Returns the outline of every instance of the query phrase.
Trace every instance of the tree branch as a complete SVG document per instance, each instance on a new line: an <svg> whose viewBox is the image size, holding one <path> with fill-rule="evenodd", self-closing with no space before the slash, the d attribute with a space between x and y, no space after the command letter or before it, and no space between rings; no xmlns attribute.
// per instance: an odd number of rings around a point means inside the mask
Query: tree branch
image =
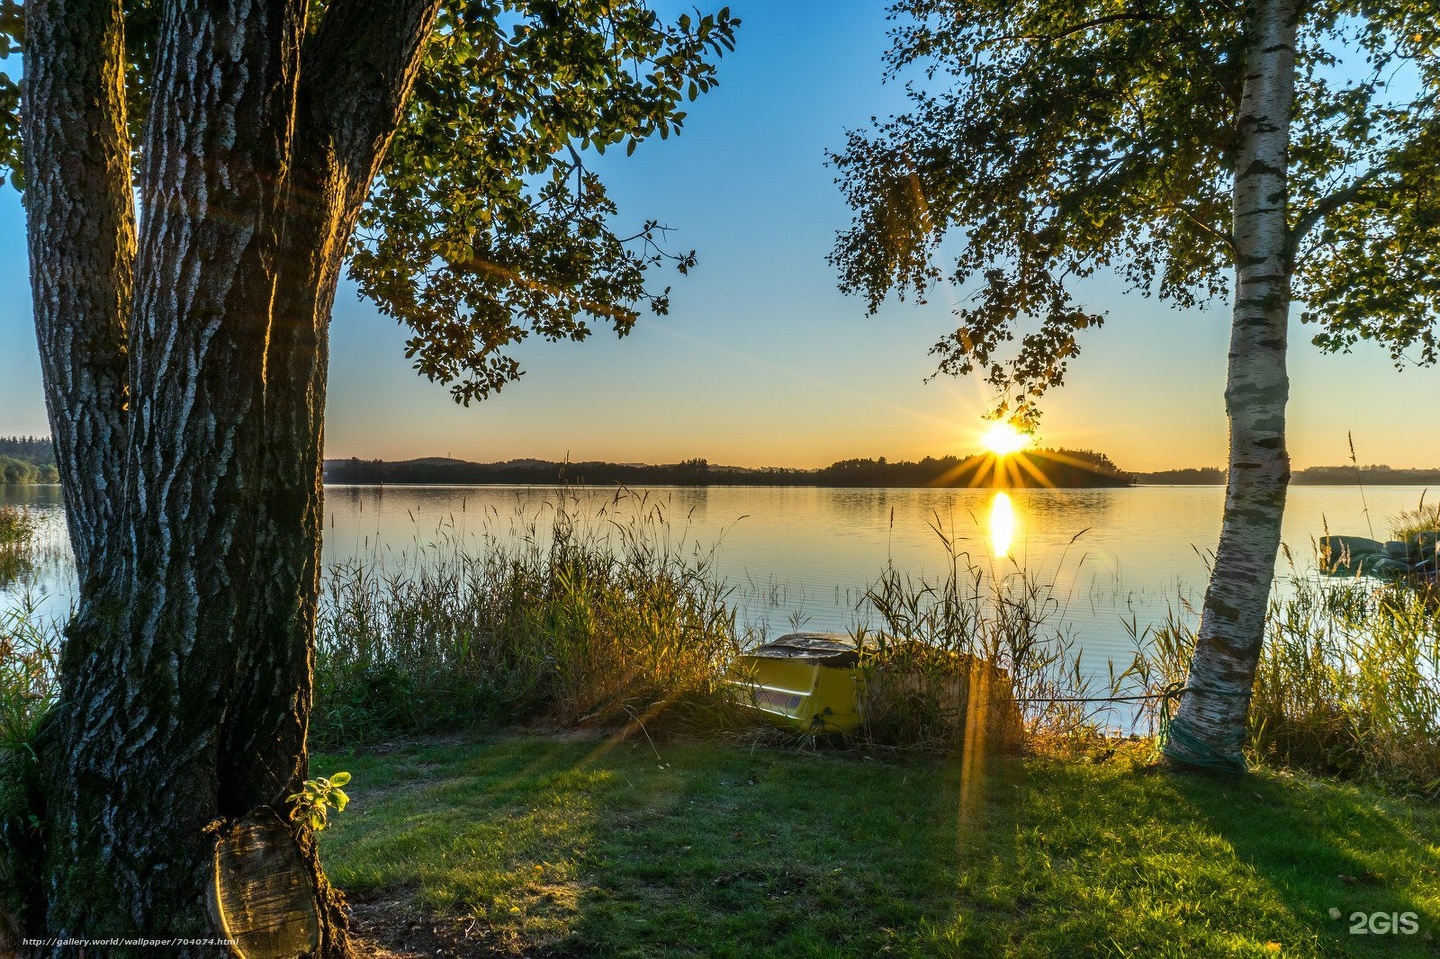
<svg viewBox="0 0 1440 959"><path fill-rule="evenodd" d="M1120 13L1103 16L1066 28L1057 33L1047 34L1025 34L1003 35L995 38L996 41L1030 40L1035 41L1055 41L1111 23L1133 21L1153 23L1163 21L1165 17L1140 11L1129 13Z"/></svg>
<svg viewBox="0 0 1440 959"><path fill-rule="evenodd" d="M1196 227L1203 232L1222 243L1230 253L1233 259L1236 253L1236 247L1234 235L1230 231L1218 229L1200 219L1184 206L1178 206L1174 208L1179 212Z"/></svg>
<svg viewBox="0 0 1440 959"><path fill-rule="evenodd" d="M359 208L398 125L416 78L440 5L440 0L336 0L328 7L318 30L305 48L301 78L298 148L324 150L343 167L350 186L347 205Z"/></svg>
<svg viewBox="0 0 1440 959"><path fill-rule="evenodd" d="M1286 251L1287 261L1293 266L1300 244L1308 233L1326 217L1346 204L1358 200L1365 189L1378 177L1390 168L1382 164L1357 177L1344 186L1334 191L1317 201L1314 206L1297 220L1290 233Z"/></svg>

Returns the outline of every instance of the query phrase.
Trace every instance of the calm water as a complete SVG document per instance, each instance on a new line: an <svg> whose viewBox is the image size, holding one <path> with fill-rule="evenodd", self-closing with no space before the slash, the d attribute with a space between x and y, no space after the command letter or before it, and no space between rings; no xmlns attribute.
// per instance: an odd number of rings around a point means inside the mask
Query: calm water
<svg viewBox="0 0 1440 959"><path fill-rule="evenodd" d="M1110 658L1127 661L1131 642L1121 623L1133 617L1141 629L1164 618L1167 606L1187 599L1198 607L1206 579L1206 561L1218 538L1224 490L1218 487L1145 487L1099 490L959 490L767 488L656 488L616 502L615 490L563 491L551 487L327 487L325 547L326 565L357 559L398 567L415 564L423 546L481 552L489 540L533 534L544 539L559 503L603 532L638 515L663 518L671 541L684 552L708 555L731 586L743 619L774 634L798 625L835 630L877 622L856 607L888 562L913 577L941 578L949 562L936 525L979 567L1000 576L1022 567L1054 583L1062 614L1094 665ZM1283 580L1312 568L1312 541L1326 530L1385 538L1391 517L1419 505L1420 487L1296 487L1290 491L1283 536L1295 556L1296 570L1282 556L1277 569ZM42 519L43 560L33 575L0 588L0 607L16 605L28 597L55 614L64 614L72 587L57 487L0 487L0 502L26 506Z"/></svg>

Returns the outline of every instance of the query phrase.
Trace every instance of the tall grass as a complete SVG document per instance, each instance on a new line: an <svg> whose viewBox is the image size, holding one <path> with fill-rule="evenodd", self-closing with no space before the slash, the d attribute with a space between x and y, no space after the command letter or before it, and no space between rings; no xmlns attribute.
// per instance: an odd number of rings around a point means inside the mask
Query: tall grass
<svg viewBox="0 0 1440 959"><path fill-rule="evenodd" d="M728 666L762 638L736 621L735 597L715 569L714 549L702 549L675 527L664 501L622 490L593 510L564 492L539 512L514 516L507 531L487 531L478 549L446 527L405 563L377 554L331 569L320 608L313 735L317 747L333 748L487 721L502 725L539 717L556 724L650 722L662 713L728 727L739 720L724 680ZM1010 745L1093 741L1113 727L1155 731L1160 699L1107 703L1113 697L1161 690L1185 677L1195 640L1197 615L1183 602L1155 627L1128 623L1139 651L1127 669L1108 678L1081 666L1080 638L1066 623L1068 601L1050 576L1005 561L981 568L937 519L932 525L949 561L939 579L914 578L888 565L858 603L857 620L875 622L875 629L856 629L866 720L853 738L870 743L957 749L983 731ZM1292 571L1293 586L1271 602L1252 708L1248 743L1251 758L1440 796L1440 603L1432 590L1370 579L1332 580ZM22 751L53 700L58 625L23 609L0 613L0 747ZM1423 510L1413 518L1422 528L1436 519Z"/></svg>
<svg viewBox="0 0 1440 959"><path fill-rule="evenodd" d="M1108 695L1083 671L1077 639L1063 619L1069 598L1059 594L1050 578L1003 560L999 566L982 567L960 548L937 516L930 523L947 557L946 572L939 581L913 578L889 565L861 602L881 618L882 627L871 634L860 630L862 693L866 708L860 737L879 743L957 748L981 732L1009 747L1046 740L1094 737L1113 717L1106 703L1085 701Z"/></svg>
<svg viewBox="0 0 1440 959"><path fill-rule="evenodd" d="M1440 503L1425 504L1423 495L1417 509L1405 511L1392 518L1392 532L1395 537L1402 540L1425 535L1433 545L1436 534L1440 531Z"/></svg>
<svg viewBox="0 0 1440 959"><path fill-rule="evenodd" d="M32 601L23 600L17 608L0 610L0 752L24 751L34 738L40 723L53 704L58 691L57 676L58 652L61 640L59 624L39 614Z"/></svg>
<svg viewBox="0 0 1440 959"><path fill-rule="evenodd" d="M1426 593L1403 584L1357 579L1330 582L1301 577L1292 596L1272 603L1250 717L1251 751L1256 759L1344 777L1370 779L1401 789L1440 795L1440 609Z"/></svg>
<svg viewBox="0 0 1440 959"><path fill-rule="evenodd" d="M1384 581L1363 577L1332 579L1297 570L1291 559L1291 587L1270 601L1249 717L1247 751L1250 761L1373 783L1404 792L1440 796L1440 607L1433 594L1402 581ZM1132 672L1153 691L1185 678L1196 641L1198 616L1183 603L1163 624L1144 633Z"/></svg>
<svg viewBox="0 0 1440 959"><path fill-rule="evenodd" d="M0 585L8 583L30 569L31 563L29 552L30 545L35 533L35 522L29 514L12 506L0 506Z"/></svg>
<svg viewBox="0 0 1440 959"><path fill-rule="evenodd" d="M0 506L0 545L23 545L29 541L34 531L34 524L28 514L13 506Z"/></svg>
<svg viewBox="0 0 1440 959"><path fill-rule="evenodd" d="M1403 512L1391 519L1392 533L1397 539L1405 542L1404 557L1409 570L1405 578L1411 587L1426 594L1431 602L1440 603L1440 504L1425 505L1423 494L1416 509Z"/></svg>
<svg viewBox="0 0 1440 959"><path fill-rule="evenodd" d="M623 490L591 516L579 513L579 501L560 498L546 530L537 515L521 516L507 537L487 534L483 551L472 555L451 535L423 548L414 565L388 573L379 562L349 564L333 570L319 621L315 731L321 745L338 745L401 732L429 731L476 719L511 722L542 714L561 724L646 721L667 710L722 708L721 677L742 642L724 586L713 570L713 556L674 539L662 504Z"/></svg>
<svg viewBox="0 0 1440 959"><path fill-rule="evenodd" d="M58 625L40 614L28 600L15 609L0 609L0 914L8 913L11 919L19 922L26 913L37 914L43 907L41 891L28 878L37 875L44 852L41 804L41 768L35 742L42 724L55 702L58 691L56 666L60 640Z"/></svg>
<svg viewBox="0 0 1440 959"><path fill-rule="evenodd" d="M733 593L715 571L713 555L677 537L662 502L623 490L589 516L566 495L540 514L516 515L506 536L487 532L481 550L471 553L447 530L397 570L378 559L334 568L321 610L314 728L318 743L332 747L396 734L447 728L466 721L510 722L540 715L557 724L641 722L679 705L690 718L731 725L753 721L734 709L725 675L738 654L762 640L737 622ZM1008 747L1040 737L1096 733L1106 706L1078 702L1094 685L1080 668L1078 645L1063 623L1064 600L1045 579L1014 566L982 571L935 520L933 527L949 558L947 576L931 584L888 567L858 603L858 618L881 621L877 629L857 629L865 723L851 738L878 744L954 749L982 730Z"/></svg>
<svg viewBox="0 0 1440 959"><path fill-rule="evenodd" d="M662 503L624 490L588 516L575 498L564 496L537 515L516 515L507 534L488 533L475 553L447 529L397 569L379 558L334 568L321 610L314 729L318 743L331 747L476 720L503 723L540 716L559 724L645 719L679 704L692 717L729 725L750 721L734 709L725 675L736 656L763 639L737 624L734 595L715 570L713 556L676 536ZM879 622L875 629L856 628L864 724L848 738L871 744L956 750L979 733L1007 748L1053 740L1095 740L1111 727L1132 725L1122 706L1101 701L1132 680L1126 674L1101 683L1082 668L1078 639L1064 621L1068 603L1048 577L1006 561L982 569L936 518L931 525L949 561L940 580L915 579L889 565L857 602L857 621Z"/></svg>

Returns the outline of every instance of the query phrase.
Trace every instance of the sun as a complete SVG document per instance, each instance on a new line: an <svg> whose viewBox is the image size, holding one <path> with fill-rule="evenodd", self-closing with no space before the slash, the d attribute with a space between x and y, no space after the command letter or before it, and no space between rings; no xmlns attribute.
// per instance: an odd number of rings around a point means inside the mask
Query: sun
<svg viewBox="0 0 1440 959"><path fill-rule="evenodd" d="M998 456L1006 456L1017 452L1029 446L1032 440L1030 435L1019 430L1007 422L995 422L981 434L980 439L983 446L988 452Z"/></svg>

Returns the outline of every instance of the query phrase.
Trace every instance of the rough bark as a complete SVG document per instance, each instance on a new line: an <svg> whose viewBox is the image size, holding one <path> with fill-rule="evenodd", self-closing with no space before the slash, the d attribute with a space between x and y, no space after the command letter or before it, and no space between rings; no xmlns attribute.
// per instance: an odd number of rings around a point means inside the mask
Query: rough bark
<svg viewBox="0 0 1440 959"><path fill-rule="evenodd" d="M34 190L30 196L32 259L46 386L85 589L65 648L54 737L46 751L44 915L29 915L27 934L64 937L215 938L207 897L215 831L262 806L279 808L305 777L320 542L320 475L327 322L350 233L417 72L439 0L335 0L303 55L305 0L179 0L164 7L141 171L142 234L136 255L124 121L119 5L97 0L52 0L31 5L27 57L26 143ZM307 835L296 836L324 899L321 956L348 955L344 924ZM214 954L213 948L172 947L170 955Z"/></svg>
<svg viewBox="0 0 1440 959"><path fill-rule="evenodd" d="M254 550L265 561L256 567L248 590L255 602L245 629L267 640L255 650L266 658L238 667L231 717L224 730L223 751L236 760L228 771L230 789L247 796L293 792L308 773L305 744L311 701L322 526L322 461L329 321L347 246L360 210L412 87L439 5L438 0L336 0L305 52L296 124L296 143L284 207L285 222L268 350L262 457L257 477L262 486ZM317 865L314 877L328 904L325 953L344 954L344 921Z"/></svg>
<svg viewBox="0 0 1440 959"><path fill-rule="evenodd" d="M28 176L25 196L34 315L55 453L61 475L90 477L89 482L68 482L63 488L71 541L82 591L89 585L107 534L116 525L126 438L126 330L131 299L135 228L130 176L130 146L124 108L125 52L120 0L34 0L26 4L24 97L27 104L44 104L44 110L27 109L22 130Z"/></svg>
<svg viewBox="0 0 1440 959"><path fill-rule="evenodd" d="M218 737L238 665L255 639L241 631L259 489L255 481L267 337L279 232L276 211L287 168L304 6L294 0L232 0L222 3L176 3L165 8L156 55L140 187L143 216L129 344L131 405L121 513L98 590L82 605L62 655L60 773L48 807L51 821L49 933L74 938L104 936L209 937L205 892L213 840L205 831L210 822L244 812L251 798L222 791Z"/></svg>
<svg viewBox="0 0 1440 959"><path fill-rule="evenodd" d="M1245 768L1242 750L1250 696L1255 678L1290 472L1285 440L1285 411L1288 394L1286 347L1291 275L1286 180L1290 118L1293 107L1297 9L1295 0L1258 0L1248 5L1246 20L1246 74L1238 127L1239 145L1233 199L1237 273L1226 395L1230 442L1229 472L1222 528L1185 693L1164 748L1167 758L1179 764L1239 771Z"/></svg>
<svg viewBox="0 0 1440 959"><path fill-rule="evenodd" d="M267 351L261 462L255 481L261 485L254 548L262 558L248 587L256 600L247 628L269 637L265 647L285 655L238 671L253 681L236 694L245 718L226 726L227 741L234 755L252 757L247 769L235 769L236 785L252 791L292 785L301 769L276 764L286 748L299 755L308 708L321 542L321 478L329 319L346 249L356 219L416 73L439 0L402 4L381 0L343 0L333 6L306 56L296 128L296 146L283 205L282 254L275 273L275 301ZM281 725L256 724L249 718L274 717Z"/></svg>

